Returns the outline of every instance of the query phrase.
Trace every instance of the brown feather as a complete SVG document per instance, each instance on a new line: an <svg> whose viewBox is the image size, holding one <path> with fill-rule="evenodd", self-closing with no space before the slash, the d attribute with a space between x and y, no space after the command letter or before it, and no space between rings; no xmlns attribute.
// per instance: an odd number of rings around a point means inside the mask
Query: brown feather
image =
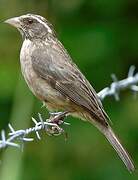
<svg viewBox="0 0 138 180"><path fill-rule="evenodd" d="M102 124L106 126L107 126L107 120L108 116L107 116L97 95L95 91L90 84L79 70L77 66L73 63L69 57L69 54L68 56L64 56L64 54L63 49L57 48L52 48L49 46L45 46L44 48L40 48L35 50L32 54L32 65L34 69L37 74L48 82L52 84L50 85L57 90L63 95L68 98L77 105L82 107L91 114L93 118Z"/></svg>

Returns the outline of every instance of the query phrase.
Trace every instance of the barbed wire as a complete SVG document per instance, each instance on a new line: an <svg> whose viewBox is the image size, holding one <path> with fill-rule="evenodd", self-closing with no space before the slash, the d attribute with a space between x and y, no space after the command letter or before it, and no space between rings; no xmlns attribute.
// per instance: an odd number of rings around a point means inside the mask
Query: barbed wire
<svg viewBox="0 0 138 180"><path fill-rule="evenodd" d="M28 135L34 132L35 132L36 136L40 141L41 137L39 133L39 132L44 131L49 135L52 135L57 136L62 134L66 134L66 132L64 130L64 126L67 125L71 125L63 120L63 118L69 115L67 112L59 112L57 113L51 113L51 115L49 119L44 120L41 115L42 114L38 114L38 121L32 117L32 120L35 125L34 126L27 129L17 130L14 129L11 124L8 125L10 132L9 131L7 139L6 136L5 130L2 130L1 132L0 149L2 149L8 146L10 146L20 148L23 143L25 142L29 142L34 140L34 138L29 138ZM135 68L135 66L131 66L129 70L127 78L119 81L118 80L114 73L112 76L113 81L110 86L105 88L98 93L99 98L103 101L105 97L110 96L114 96L115 100L119 100L120 91L127 89L129 89L134 92L138 92L138 85L137 87L138 81L138 73L134 74ZM17 141L21 142L21 145L15 142Z"/></svg>
<svg viewBox="0 0 138 180"><path fill-rule="evenodd" d="M19 130L15 130L12 126L13 125L9 124L8 125L10 131L8 134L9 138L7 140L6 137L5 132L3 129L1 132L0 149L4 148L8 146L18 147L19 148L22 146L18 144L13 141L17 140L23 143L25 142L29 142L34 140L34 138L28 138L27 136L32 133L35 132L36 136L40 141L41 137L39 133L40 131L44 130L47 134L53 136L51 135L57 136L65 133L64 129L61 127L64 125L70 125L70 124L62 120L64 116L64 119L68 114L65 112L59 112L57 113L51 113L51 115L49 119L47 119L44 121L40 113L38 115L38 121L32 117L32 120L35 125L32 127L24 130L24 129Z"/></svg>
<svg viewBox="0 0 138 180"><path fill-rule="evenodd" d="M119 97L120 91L127 89L129 89L134 92L138 92L138 85L137 87L138 79L138 73L134 74L135 70L135 66L131 66L129 69L129 70L127 78L124 79L119 81L118 80L115 74L113 74L111 75L113 82L110 86L105 88L98 93L99 98L102 100L104 100L105 97L110 96L114 96L115 100L119 101L117 100L121 99Z"/></svg>

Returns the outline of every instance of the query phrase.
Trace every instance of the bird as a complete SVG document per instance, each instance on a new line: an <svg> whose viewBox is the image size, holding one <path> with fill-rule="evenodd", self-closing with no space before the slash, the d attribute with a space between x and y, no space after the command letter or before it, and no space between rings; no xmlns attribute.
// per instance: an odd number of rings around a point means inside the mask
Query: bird
<svg viewBox="0 0 138 180"><path fill-rule="evenodd" d="M23 41L22 47L20 53L20 58L21 70L25 80L28 86L32 92L39 100L43 102L49 111L59 111L68 112L72 116L76 117L89 122L95 126L106 138L115 150L124 163L127 169L131 172L135 170L134 164L131 158L120 142L120 141L115 134L109 122L109 118L103 107L103 106L96 92L92 86L74 62L62 43L58 39L52 24L45 18L39 15L33 14L26 14L17 17L13 17L6 20L5 22L15 27L21 33Z"/></svg>

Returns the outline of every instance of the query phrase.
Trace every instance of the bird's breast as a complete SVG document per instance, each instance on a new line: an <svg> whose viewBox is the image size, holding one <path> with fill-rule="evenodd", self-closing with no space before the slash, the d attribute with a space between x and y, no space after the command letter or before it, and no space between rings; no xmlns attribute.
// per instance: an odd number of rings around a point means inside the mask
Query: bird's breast
<svg viewBox="0 0 138 180"><path fill-rule="evenodd" d="M38 78L36 73L34 71L32 67L32 63L31 56L32 53L34 48L35 48L33 44L30 40L25 40L23 43L20 54L20 56L21 70L24 77L29 87L32 88L34 81L36 81L37 77Z"/></svg>
<svg viewBox="0 0 138 180"><path fill-rule="evenodd" d="M65 97L60 94L59 92L52 88L50 84L45 80L38 75L37 74L34 70L32 66L32 54L34 50L34 49L39 48L29 40L25 40L23 44L21 49L20 56L21 70L27 84L35 96L41 100L46 102L50 102L52 104L59 105L59 103L62 107L62 104L65 104Z"/></svg>

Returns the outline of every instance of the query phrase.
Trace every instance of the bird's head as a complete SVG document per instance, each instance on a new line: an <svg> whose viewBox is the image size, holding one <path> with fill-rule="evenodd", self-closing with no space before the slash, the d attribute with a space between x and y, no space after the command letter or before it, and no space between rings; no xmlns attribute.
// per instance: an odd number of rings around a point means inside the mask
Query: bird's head
<svg viewBox="0 0 138 180"><path fill-rule="evenodd" d="M39 39L46 37L48 33L53 34L54 34L53 28L51 24L43 17L39 15L29 14L25 14L27 15L23 15L18 17L14 17L9 19L4 22L7 23L17 28L20 32L24 38L29 39L36 39L34 38L38 39L41 38Z"/></svg>

